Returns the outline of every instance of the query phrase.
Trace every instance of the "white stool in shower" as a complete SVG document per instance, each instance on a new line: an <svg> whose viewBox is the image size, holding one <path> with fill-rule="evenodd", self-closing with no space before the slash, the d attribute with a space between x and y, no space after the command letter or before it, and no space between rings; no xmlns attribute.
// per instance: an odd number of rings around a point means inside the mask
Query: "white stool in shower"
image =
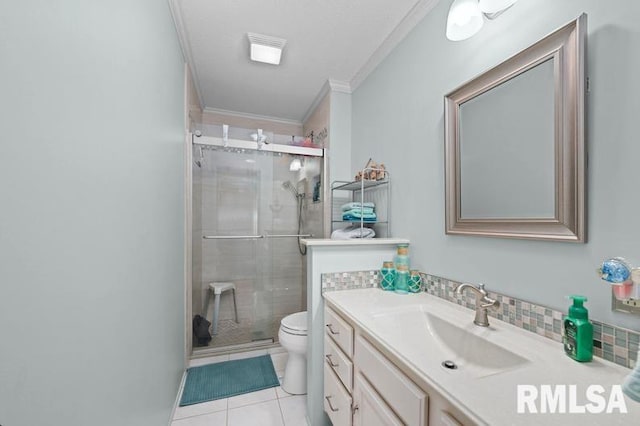
<svg viewBox="0 0 640 426"><path fill-rule="evenodd" d="M238 323L237 303L236 300L235 284L231 282L213 282L209 284L209 288L207 292L204 307L205 311L203 316L206 318L209 306L211 293L214 293L214 308L212 314L212 334L217 335L218 318L221 294L226 291L232 290L235 318L235 322Z"/></svg>

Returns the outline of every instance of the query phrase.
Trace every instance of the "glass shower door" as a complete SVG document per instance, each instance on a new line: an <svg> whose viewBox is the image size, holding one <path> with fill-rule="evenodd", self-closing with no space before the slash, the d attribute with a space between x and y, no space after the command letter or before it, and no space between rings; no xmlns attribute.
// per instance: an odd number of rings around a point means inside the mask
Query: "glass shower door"
<svg viewBox="0 0 640 426"><path fill-rule="evenodd" d="M201 156L200 166L194 165L193 187L194 216L193 251L193 314L203 313L211 323L215 314L213 307L214 296L209 289L209 282L230 282L234 284L238 315L236 323L232 291L221 293L216 332L208 345L199 347L194 340L194 352L201 349L245 347L260 344L270 344L276 341L280 320L288 314L304 310L306 306L303 270L303 259L298 249L297 239L300 202L305 203L305 192L311 192L305 172L289 170L293 156L279 153L207 147ZM318 221L304 218L310 215L321 217L321 206L313 204L310 196L302 215L303 222L314 223ZM310 159L307 163L309 173L319 174L321 159ZM208 291L210 303L205 307Z"/></svg>

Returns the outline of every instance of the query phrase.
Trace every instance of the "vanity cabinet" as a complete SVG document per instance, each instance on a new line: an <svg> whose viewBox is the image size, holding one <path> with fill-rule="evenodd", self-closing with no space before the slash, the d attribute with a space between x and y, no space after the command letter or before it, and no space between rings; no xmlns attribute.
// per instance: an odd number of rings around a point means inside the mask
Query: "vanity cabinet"
<svg viewBox="0 0 640 426"><path fill-rule="evenodd" d="M426 385L419 386L393 362L378 349L369 337L356 326L351 324L334 310L326 305L324 313L325 322L324 355L324 409L334 426L392 426L399 425L422 426L465 426L475 424L464 419L456 407Z"/></svg>
<svg viewBox="0 0 640 426"><path fill-rule="evenodd" d="M427 425L428 396L386 358L353 327L332 309L326 307L325 311L324 376L324 407L334 426L414 425Z"/></svg>

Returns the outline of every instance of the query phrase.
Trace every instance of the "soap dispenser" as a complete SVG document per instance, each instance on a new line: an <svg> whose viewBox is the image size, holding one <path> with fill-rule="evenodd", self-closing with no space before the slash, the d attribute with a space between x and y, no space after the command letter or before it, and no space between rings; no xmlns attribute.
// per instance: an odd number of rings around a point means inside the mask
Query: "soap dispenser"
<svg viewBox="0 0 640 426"><path fill-rule="evenodd" d="M591 361L593 353L593 326L588 318L588 311L583 305L588 299L583 296L573 295L569 298L573 300L573 304L568 308L568 314L563 323L564 327L564 350L567 355L577 361L582 362L586 362Z"/></svg>

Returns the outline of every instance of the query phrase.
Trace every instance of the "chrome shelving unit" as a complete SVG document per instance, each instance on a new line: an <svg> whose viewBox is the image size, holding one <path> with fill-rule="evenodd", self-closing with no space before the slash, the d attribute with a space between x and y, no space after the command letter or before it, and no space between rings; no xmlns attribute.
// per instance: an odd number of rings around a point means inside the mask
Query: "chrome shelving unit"
<svg viewBox="0 0 640 426"><path fill-rule="evenodd" d="M391 224L390 220L391 210L390 206L391 196L390 174L386 170L374 168L364 168L362 171L362 176L367 176L371 171L380 172L384 172L384 179L380 180L339 181L339 180L331 182L331 210L332 214L331 229L332 233L337 228L338 224L344 224L348 223L359 224L361 229L367 227L373 227L376 232L376 237L391 237ZM359 202L361 207L366 202L374 202L377 219L375 222L365 221L362 216L360 220L350 221L342 220L342 216L341 207L344 201L351 202ZM347 197L338 197L335 193L339 191L348 193Z"/></svg>

